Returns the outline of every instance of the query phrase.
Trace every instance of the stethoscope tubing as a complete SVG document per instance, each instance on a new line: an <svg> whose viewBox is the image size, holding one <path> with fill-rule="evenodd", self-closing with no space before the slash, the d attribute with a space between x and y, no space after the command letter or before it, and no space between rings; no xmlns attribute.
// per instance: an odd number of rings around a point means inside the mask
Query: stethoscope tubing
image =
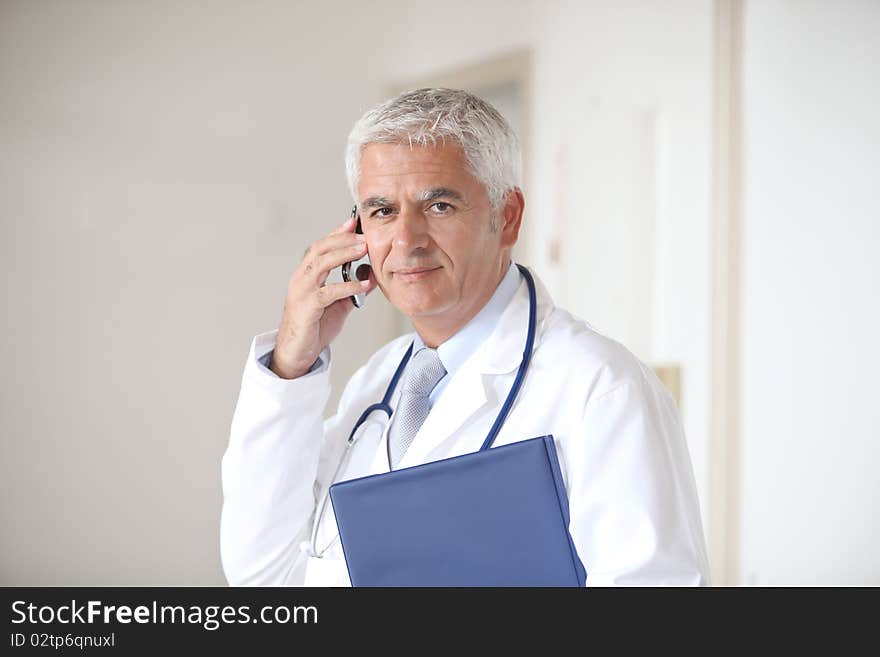
<svg viewBox="0 0 880 657"><path fill-rule="evenodd" d="M393 411L390 405L390 400L401 376L412 354L414 343L410 343L409 347L405 353L389 383L382 401L368 406L361 415L355 424L346 442L344 451L330 480L331 484L335 481L353 446L357 439L359 429L373 412L378 411L384 412L390 421ZM322 496L315 522L313 524L309 548L310 555L319 558L339 539L339 535L318 554L316 547L317 532L329 497L329 484L328 489Z"/></svg>

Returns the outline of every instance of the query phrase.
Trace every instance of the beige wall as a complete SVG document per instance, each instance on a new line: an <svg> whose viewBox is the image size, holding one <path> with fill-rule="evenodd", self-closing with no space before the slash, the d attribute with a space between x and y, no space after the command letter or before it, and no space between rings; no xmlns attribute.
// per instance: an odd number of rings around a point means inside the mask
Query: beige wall
<svg viewBox="0 0 880 657"><path fill-rule="evenodd" d="M624 344L651 365L672 364L682 368L682 412L705 522L708 484L708 423L710 239L712 3L701 0L669 2L582 2L572 0L555 4L558 11L543 13L537 21L534 103L534 189L531 197L532 261L538 266L557 302ZM560 243L560 262L551 260L551 244Z"/></svg>
<svg viewBox="0 0 880 657"><path fill-rule="evenodd" d="M449 2L443 12L406 2L354 3L187 3L169 2L3 2L0 7L0 216L4 379L0 412L0 584L223 584L219 560L220 462L251 336L277 326L287 281L307 245L347 217L350 206L341 164L344 140L352 123L394 79L522 44L523 3L479 2L472 22L457 19L475 3ZM351 321L334 350L334 400L355 367L396 329L395 318L379 295Z"/></svg>
<svg viewBox="0 0 880 657"><path fill-rule="evenodd" d="M525 48L533 50L530 189L526 189L530 241L524 261L536 267L558 302L632 346L645 360L682 365L685 422L704 509L706 491L711 3L683 0L660 7L654 2L447 2L439 13L435 3L392 0L374 3L187 3L169 2L3 2L0 9L0 202L5 373L0 410L0 584L221 584L218 552L220 468L246 350L253 335L277 326L287 279L307 245L346 217L350 205L343 178L342 147L350 124L391 86ZM615 124L641 174L635 187L651 185L637 207L618 194L585 217L581 198L597 180L584 172L607 156L590 138L606 124L583 120L616 113L646 117L644 133L633 139L632 123ZM396 330L396 316L377 294L353 317L334 349L334 396L361 361ZM569 147L594 159L569 171L568 184L560 187L555 157L570 137ZM550 259L549 244L574 234L587 235L591 250L568 249L558 264ZM631 236L601 248L610 219L621 207L632 213L620 225ZM599 286L586 296L564 273L576 261ZM606 290L630 296L621 304L607 302Z"/></svg>

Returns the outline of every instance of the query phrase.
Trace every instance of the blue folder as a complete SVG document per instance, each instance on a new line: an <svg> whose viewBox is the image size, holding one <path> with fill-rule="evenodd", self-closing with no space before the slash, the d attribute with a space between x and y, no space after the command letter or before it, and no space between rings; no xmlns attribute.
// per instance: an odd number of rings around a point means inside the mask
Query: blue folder
<svg viewBox="0 0 880 657"><path fill-rule="evenodd" d="M569 518L568 501L552 437L548 435L398 470L336 483L329 490L352 586L585 586L586 574L568 530Z"/></svg>

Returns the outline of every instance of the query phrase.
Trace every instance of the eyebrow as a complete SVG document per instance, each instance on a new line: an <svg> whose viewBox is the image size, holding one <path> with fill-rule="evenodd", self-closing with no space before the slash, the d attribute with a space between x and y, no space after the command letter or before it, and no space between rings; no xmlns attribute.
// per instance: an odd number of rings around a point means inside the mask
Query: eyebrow
<svg viewBox="0 0 880 657"><path fill-rule="evenodd" d="M370 197L364 200L361 204L361 209L372 208L378 208L390 206L394 205L392 201L385 197Z"/></svg>
<svg viewBox="0 0 880 657"><path fill-rule="evenodd" d="M443 187L427 189L419 195L419 200L423 202L433 201L439 199L444 198L460 202L464 202L464 198L462 194L454 189ZM360 207L363 209L389 207L395 206L395 203L390 199L386 197L373 196L366 199L362 202Z"/></svg>
<svg viewBox="0 0 880 657"><path fill-rule="evenodd" d="M422 193L420 200L425 201L423 202L432 201L441 198L447 198L461 202L465 201L464 200L463 196L455 190L448 188L441 187L427 190Z"/></svg>

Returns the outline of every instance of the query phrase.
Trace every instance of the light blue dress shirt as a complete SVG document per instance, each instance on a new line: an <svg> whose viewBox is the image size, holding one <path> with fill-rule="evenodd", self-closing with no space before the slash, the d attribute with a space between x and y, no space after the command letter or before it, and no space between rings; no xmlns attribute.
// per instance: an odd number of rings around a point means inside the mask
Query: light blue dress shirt
<svg viewBox="0 0 880 657"><path fill-rule="evenodd" d="M438 383L429 396L431 406L433 406L453 375L482 342L488 338L519 286L521 275L515 264L511 261L507 271L492 296L479 312L459 331L437 347L438 355L447 373ZM277 378L276 374L269 369L271 362L273 349L258 359L260 363L268 374ZM426 345L416 331L414 339L413 354ZM322 367L324 361L319 357L307 373L302 376L307 377Z"/></svg>
<svg viewBox="0 0 880 657"><path fill-rule="evenodd" d="M447 373L438 383L428 397L432 407L455 373L481 343L488 339L505 309L514 295L520 283L521 275L512 260L508 269L492 296L479 312L461 329L451 337L437 347L437 353ZM416 331L414 341L413 354L426 345Z"/></svg>

